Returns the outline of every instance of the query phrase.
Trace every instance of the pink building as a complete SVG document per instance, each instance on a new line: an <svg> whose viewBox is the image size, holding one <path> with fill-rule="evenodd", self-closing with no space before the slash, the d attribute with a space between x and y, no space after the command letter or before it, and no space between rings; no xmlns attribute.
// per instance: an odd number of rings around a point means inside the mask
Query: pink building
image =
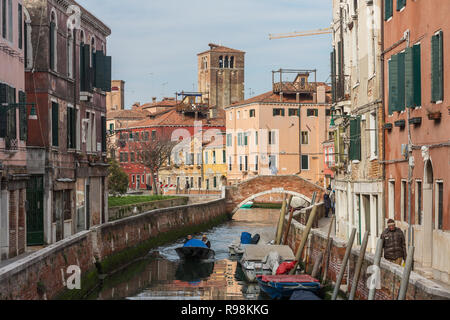
<svg viewBox="0 0 450 320"><path fill-rule="evenodd" d="M26 150L27 130L27 110L25 92L25 76L24 72L25 64L25 47L24 43L25 35L24 31L25 25L29 23L29 19L21 0L1 0L0 5L0 260L13 257L24 252L26 247L26 227L25 206L27 182L26 166L27 156Z"/></svg>

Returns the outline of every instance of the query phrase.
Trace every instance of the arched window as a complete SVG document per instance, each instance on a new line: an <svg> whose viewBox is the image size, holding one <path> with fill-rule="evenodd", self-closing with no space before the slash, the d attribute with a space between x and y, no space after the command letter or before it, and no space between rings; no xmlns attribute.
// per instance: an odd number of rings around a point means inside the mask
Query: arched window
<svg viewBox="0 0 450 320"><path fill-rule="evenodd" d="M81 44L85 44L86 43L85 40L85 34L83 30L80 30L80 42Z"/></svg>
<svg viewBox="0 0 450 320"><path fill-rule="evenodd" d="M223 56L220 56L219 59L219 68L223 68Z"/></svg>
<svg viewBox="0 0 450 320"><path fill-rule="evenodd" d="M28 11L25 6L24 8L23 6L23 10L25 17L24 39L24 48L25 68L27 69L31 69L32 67L33 61L32 56L33 58L33 50L31 40L31 19Z"/></svg>
<svg viewBox="0 0 450 320"><path fill-rule="evenodd" d="M53 8L51 12L50 25L50 39L49 43L50 47L50 69L54 70L55 72L57 69L57 55L58 57L57 50L57 18L56 13L54 9Z"/></svg>
<svg viewBox="0 0 450 320"><path fill-rule="evenodd" d="M96 50L95 45L95 38L96 37L92 36L91 41L91 55L90 60L91 58L90 65L91 67L95 67L95 54Z"/></svg>
<svg viewBox="0 0 450 320"><path fill-rule="evenodd" d="M225 58L225 64L224 68L229 68L229 58L227 55Z"/></svg>
<svg viewBox="0 0 450 320"><path fill-rule="evenodd" d="M73 31L70 29L68 29L67 40L67 74L69 78L73 78L73 64L74 58L73 60L74 52L74 40Z"/></svg>
<svg viewBox="0 0 450 320"><path fill-rule="evenodd" d="M234 56L231 56L230 61L230 68L234 68Z"/></svg>
<svg viewBox="0 0 450 320"><path fill-rule="evenodd" d="M208 67L207 57L203 57L203 69L205 69L205 71Z"/></svg>

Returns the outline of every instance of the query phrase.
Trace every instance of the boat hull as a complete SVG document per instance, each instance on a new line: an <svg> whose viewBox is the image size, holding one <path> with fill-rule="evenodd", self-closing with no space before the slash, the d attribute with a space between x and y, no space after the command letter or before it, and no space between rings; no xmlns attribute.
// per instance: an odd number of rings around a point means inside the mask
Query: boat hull
<svg viewBox="0 0 450 320"><path fill-rule="evenodd" d="M180 247L182 248L177 248L176 251L179 257L184 260L208 260L213 259L215 258L215 254L214 250L208 248L196 247Z"/></svg>
<svg viewBox="0 0 450 320"><path fill-rule="evenodd" d="M300 290L305 291L309 291L316 294L320 291L320 285L317 283L277 283L265 281L262 280L262 277L258 277L256 279L261 290L264 292L274 300L287 299L291 297L293 293Z"/></svg>

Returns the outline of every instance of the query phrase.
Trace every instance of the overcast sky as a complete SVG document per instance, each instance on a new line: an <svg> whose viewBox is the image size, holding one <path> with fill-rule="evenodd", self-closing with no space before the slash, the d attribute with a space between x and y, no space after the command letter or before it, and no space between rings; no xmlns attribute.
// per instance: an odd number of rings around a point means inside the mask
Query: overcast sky
<svg viewBox="0 0 450 320"><path fill-rule="evenodd" d="M208 43L217 43L246 52L245 83L245 98L266 92L271 89L271 71L281 68L306 69L318 69L318 81L329 81L331 35L324 35L276 40L269 40L268 33L280 33L309 30L330 27L331 15L331 0L139 0L79 0L77 1L111 28L112 34L108 39L108 55L112 55L113 63L112 78L126 81L126 93L125 98L127 109L135 102L143 103L151 101L151 97L174 96L174 92L197 90L197 53L209 50Z"/></svg>

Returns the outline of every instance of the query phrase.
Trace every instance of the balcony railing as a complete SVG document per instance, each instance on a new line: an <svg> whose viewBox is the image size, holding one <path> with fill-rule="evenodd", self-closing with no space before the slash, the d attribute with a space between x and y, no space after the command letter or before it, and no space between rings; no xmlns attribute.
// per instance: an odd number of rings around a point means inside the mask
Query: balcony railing
<svg viewBox="0 0 450 320"><path fill-rule="evenodd" d="M312 93L316 91L317 85L314 83L289 82L283 82L273 83L273 92L278 93L282 92L287 94L298 93Z"/></svg>
<svg viewBox="0 0 450 320"><path fill-rule="evenodd" d="M15 138L5 137L5 150L10 151L18 151L19 147L19 143L18 139Z"/></svg>

